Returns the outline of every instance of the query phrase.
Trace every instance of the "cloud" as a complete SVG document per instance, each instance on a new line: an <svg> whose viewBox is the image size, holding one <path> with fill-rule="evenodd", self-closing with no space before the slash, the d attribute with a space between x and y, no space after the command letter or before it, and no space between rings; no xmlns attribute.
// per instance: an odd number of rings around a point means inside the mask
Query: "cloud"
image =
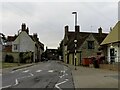
<svg viewBox="0 0 120 90"><path fill-rule="evenodd" d="M70 30L74 30L74 15L72 15L72 11L77 11L78 15L78 24L80 25L81 29L81 31L97 32L97 28L101 26L102 27L103 27L104 32L109 32L109 27L114 26L117 21L117 2L58 2L18 2L6 2L2 3L2 23L3 31L1 31L7 35L13 35L21 28L20 26L23 22L27 24L27 25L30 29L30 34L37 33L38 33L40 39L46 46L51 47L58 47L59 42L63 39L64 33L64 27L65 25L69 25L70 26ZM93 26L92 28L90 27Z"/></svg>
<svg viewBox="0 0 120 90"><path fill-rule="evenodd" d="M119 0L118 7L118 19L120 22L120 2Z"/></svg>

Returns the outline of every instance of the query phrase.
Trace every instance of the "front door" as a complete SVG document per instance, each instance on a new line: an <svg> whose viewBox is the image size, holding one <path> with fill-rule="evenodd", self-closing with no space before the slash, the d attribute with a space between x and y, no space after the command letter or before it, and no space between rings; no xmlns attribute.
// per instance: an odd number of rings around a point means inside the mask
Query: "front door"
<svg viewBox="0 0 120 90"><path fill-rule="evenodd" d="M110 61L111 63L115 62L115 55L114 57L115 53L113 52L115 52L114 48L111 48L110 51Z"/></svg>

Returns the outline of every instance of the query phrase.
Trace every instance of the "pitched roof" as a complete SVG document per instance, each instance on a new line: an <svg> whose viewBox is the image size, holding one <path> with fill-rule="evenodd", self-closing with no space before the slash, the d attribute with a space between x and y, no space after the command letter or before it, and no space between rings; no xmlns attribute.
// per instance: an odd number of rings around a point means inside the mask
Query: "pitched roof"
<svg viewBox="0 0 120 90"><path fill-rule="evenodd" d="M101 33L103 34L98 33L84 32L78 32L76 37L77 39L77 49L81 46L90 34L92 34L99 44L101 43L108 34L106 33ZM76 36L75 32L68 32L67 36L68 34L68 40L67 44L68 46L68 50L70 50L70 52L74 52L75 46L74 48L75 43L74 45L75 34Z"/></svg>
<svg viewBox="0 0 120 90"><path fill-rule="evenodd" d="M38 38L34 37L34 35L29 35L34 42L36 42L36 44L40 46L43 51L44 49L44 44L40 42Z"/></svg>
<svg viewBox="0 0 120 90"><path fill-rule="evenodd" d="M84 32L79 32L79 33L78 32L76 37L77 37L77 48L79 48L83 43L88 36L89 34ZM70 36L68 37L69 42L68 42L68 50L70 50L71 52L74 51L75 47L74 48L75 32L73 32L72 34L70 34ZM71 37L69 38L69 37Z"/></svg>
<svg viewBox="0 0 120 90"><path fill-rule="evenodd" d="M119 30L120 32L120 22L119 20L115 26L114 26L112 30L109 34L108 36L107 34L107 36L103 41L101 44L102 45L113 43L118 42L120 42L120 37L118 37L118 34L120 34Z"/></svg>
<svg viewBox="0 0 120 90"><path fill-rule="evenodd" d="M16 36L8 36L7 39L7 41L13 41L18 37Z"/></svg>
<svg viewBox="0 0 120 90"><path fill-rule="evenodd" d="M9 45L5 46L6 47L2 50L5 52L12 52L12 45Z"/></svg>

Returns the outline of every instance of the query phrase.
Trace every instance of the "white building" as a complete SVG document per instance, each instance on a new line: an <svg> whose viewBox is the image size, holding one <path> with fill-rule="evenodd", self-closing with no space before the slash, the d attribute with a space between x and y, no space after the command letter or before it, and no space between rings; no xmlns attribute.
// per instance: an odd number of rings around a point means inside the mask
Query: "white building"
<svg viewBox="0 0 120 90"><path fill-rule="evenodd" d="M32 53L33 58L32 56L33 62L37 62L41 60L41 54L43 53L44 49L44 44L42 44L39 40L37 36L37 34L29 35L29 31L28 26L26 29L26 25L23 23L20 30L19 31L18 35L13 37L15 37L15 40L13 40L9 42L9 40L7 43L9 47L12 43L12 45L11 52L8 52L13 54L11 55L13 55L15 59L17 59L18 62L19 58L19 54L21 53L23 53L27 52ZM18 55L14 55L16 53L18 53Z"/></svg>
<svg viewBox="0 0 120 90"><path fill-rule="evenodd" d="M107 46L107 58L108 62L120 62L120 35L119 37L120 33L120 21L118 21L118 23L114 26L112 30L109 34L104 40L101 44L103 46Z"/></svg>

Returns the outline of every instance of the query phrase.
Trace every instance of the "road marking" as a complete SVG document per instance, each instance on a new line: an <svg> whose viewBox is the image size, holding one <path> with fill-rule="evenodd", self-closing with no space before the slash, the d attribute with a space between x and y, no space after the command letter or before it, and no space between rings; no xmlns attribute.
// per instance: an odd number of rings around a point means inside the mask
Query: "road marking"
<svg viewBox="0 0 120 90"><path fill-rule="evenodd" d="M65 73L65 71L61 71L61 73Z"/></svg>
<svg viewBox="0 0 120 90"><path fill-rule="evenodd" d="M1 88L0 89L11 87L13 85L7 85L9 86L5 86Z"/></svg>
<svg viewBox="0 0 120 90"><path fill-rule="evenodd" d="M34 76L31 72L30 74L31 76L28 77Z"/></svg>
<svg viewBox="0 0 120 90"><path fill-rule="evenodd" d="M50 70L47 72L53 72L55 70Z"/></svg>
<svg viewBox="0 0 120 90"><path fill-rule="evenodd" d="M43 70L38 70L35 72L41 72Z"/></svg>
<svg viewBox="0 0 120 90"><path fill-rule="evenodd" d="M29 72L31 70L26 70L24 71L22 72L24 73Z"/></svg>
<svg viewBox="0 0 120 90"><path fill-rule="evenodd" d="M65 76L66 75L67 75L69 74L65 74L61 76L58 76L61 78Z"/></svg>
<svg viewBox="0 0 120 90"><path fill-rule="evenodd" d="M24 79L25 78L35 76L31 73L29 73L30 75L18 78L19 79Z"/></svg>
<svg viewBox="0 0 120 90"><path fill-rule="evenodd" d="M19 84L19 83L17 79L15 81L15 85L12 86L15 86Z"/></svg>
<svg viewBox="0 0 120 90"><path fill-rule="evenodd" d="M60 90L63 90L58 86L60 85L67 82L68 80L69 79L65 79L65 81L55 84L57 85L54 86Z"/></svg>
<svg viewBox="0 0 120 90"><path fill-rule="evenodd" d="M18 78L15 80L15 84L12 86L15 86L19 84L18 79L21 79L34 76L32 73L28 73L31 75L27 76L23 76L25 77Z"/></svg>

